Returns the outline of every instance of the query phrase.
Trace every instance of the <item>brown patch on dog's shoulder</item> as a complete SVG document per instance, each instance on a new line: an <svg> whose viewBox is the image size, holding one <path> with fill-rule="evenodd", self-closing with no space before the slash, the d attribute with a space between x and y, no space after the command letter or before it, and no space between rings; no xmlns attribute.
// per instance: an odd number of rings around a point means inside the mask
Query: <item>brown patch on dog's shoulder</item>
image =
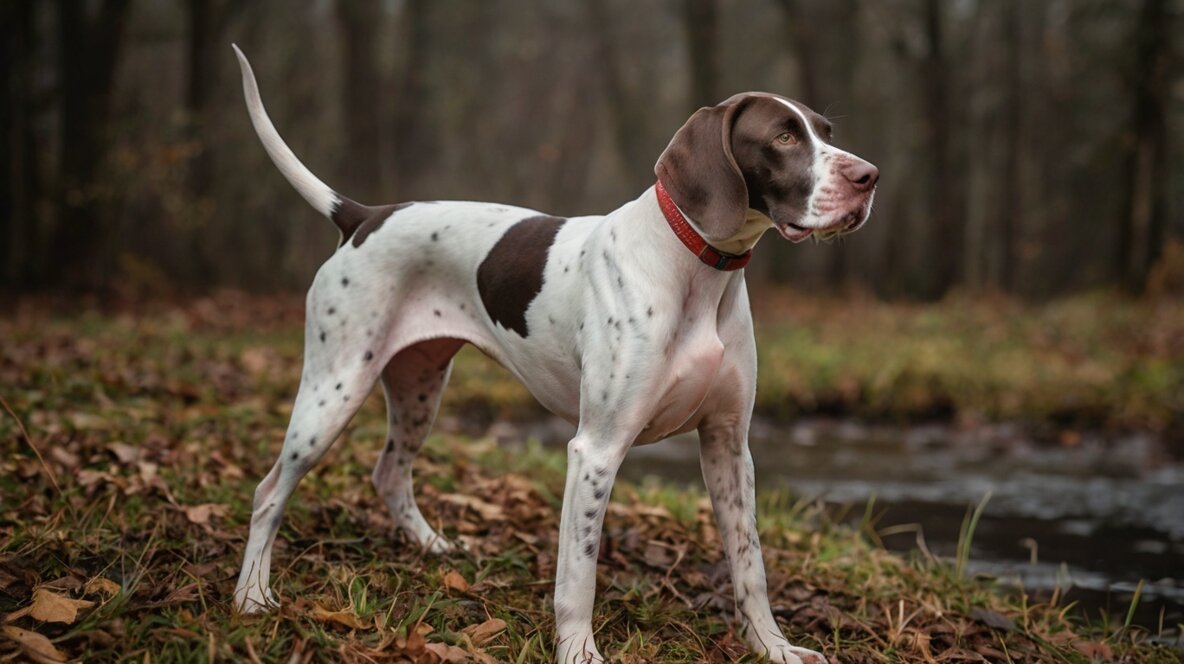
<svg viewBox="0 0 1184 664"><path fill-rule="evenodd" d="M521 220L509 228L489 252L477 270L477 286L482 303L493 321L525 338L529 335L525 316L527 309L542 289L544 269L551 245L566 219L545 215L540 215Z"/></svg>
<svg viewBox="0 0 1184 664"><path fill-rule="evenodd" d="M376 232L392 214L415 204L411 202L378 206L369 206L360 204L343 196L330 215L331 220L338 226L342 233L342 245L352 237L354 247L360 247L371 233Z"/></svg>

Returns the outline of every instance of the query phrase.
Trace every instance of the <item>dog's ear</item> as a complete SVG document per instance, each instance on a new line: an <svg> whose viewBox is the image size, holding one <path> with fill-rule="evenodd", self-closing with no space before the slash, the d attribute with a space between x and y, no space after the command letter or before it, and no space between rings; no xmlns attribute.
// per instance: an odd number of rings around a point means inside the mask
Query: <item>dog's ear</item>
<svg viewBox="0 0 1184 664"><path fill-rule="evenodd" d="M749 200L746 183L732 151L732 132L735 122L747 99L740 94L716 106L701 108L679 129L655 165L655 174L679 208L699 226L708 240L723 240L737 233L745 221Z"/></svg>

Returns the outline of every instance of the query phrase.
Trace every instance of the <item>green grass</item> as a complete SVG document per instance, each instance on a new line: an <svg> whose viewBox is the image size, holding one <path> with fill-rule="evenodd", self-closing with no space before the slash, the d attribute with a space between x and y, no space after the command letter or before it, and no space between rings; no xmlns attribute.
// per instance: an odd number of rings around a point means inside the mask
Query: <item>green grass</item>
<svg viewBox="0 0 1184 664"><path fill-rule="evenodd" d="M300 366L299 308L224 298L136 317L84 314L55 318L30 310L0 324L0 395L27 429L29 441L9 414L0 414L0 614L22 611L38 591L90 602L69 622L44 622L30 615L0 620L0 659L20 652L17 628L43 635L63 654L86 661L286 661L303 653L316 661L440 661L433 653L465 653L472 661L547 662L553 657L550 605L563 458L528 441L508 445L451 434L433 436L415 465L420 506L429 520L466 545L467 553L444 558L426 557L396 534L367 480L386 428L378 397L371 397L342 439L299 487L276 543L272 584L284 605L264 617L236 617L228 606L247 529L252 491L278 452ZM862 529L838 525L819 507L778 491L759 494L761 529L773 603L787 637L843 662L904 662L980 657L992 661L1182 661L1180 651L1152 645L1145 631L1125 625L1088 625L1072 620L1073 608L1004 593L988 581L960 575L957 562L898 556L876 546L869 515ZM601 650L625 662L750 662L729 625L730 589L708 503L701 492L659 484L621 485L614 492L600 557L594 625ZM455 415L480 407L482 417L533 413L502 373L471 354L459 363L446 410ZM933 337L952 333L966 314L942 313L926 324ZM829 317L796 311L815 340L829 337ZM761 331L764 344L790 331L795 319L789 317ZM451 496L477 497L490 506L484 518ZM473 638L474 627L507 625L487 640ZM218 506L203 524L191 508L207 504ZM938 361L916 371L943 371Z"/></svg>
<svg viewBox="0 0 1184 664"><path fill-rule="evenodd" d="M759 363L756 412L779 419L820 412L899 422L951 417L965 423L1010 420L1051 428L1113 427L1184 433L1184 301L1133 301L1103 294L1092 294L1041 305L1026 305L1005 299L955 298L936 306L885 303L858 297L841 300L757 293L754 300ZM538 412L538 405L522 387L475 351L467 351L458 358L454 403L488 416L529 417Z"/></svg>

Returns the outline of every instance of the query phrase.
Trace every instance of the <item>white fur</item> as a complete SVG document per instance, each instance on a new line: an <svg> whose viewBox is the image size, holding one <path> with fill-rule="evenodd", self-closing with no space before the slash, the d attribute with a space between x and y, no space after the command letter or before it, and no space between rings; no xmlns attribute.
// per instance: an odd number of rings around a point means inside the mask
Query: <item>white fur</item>
<svg viewBox="0 0 1184 664"><path fill-rule="evenodd" d="M756 350L743 271L719 272L699 262L669 230L652 188L606 216L571 218L561 226L548 252L542 289L526 311L527 337L492 321L477 287L477 268L511 226L538 213L523 208L472 202L417 203L396 212L358 246L346 241L320 268L307 297L304 370L280 458L256 491L249 538L233 604L243 612L259 611L278 603L269 588L271 550L284 506L302 477L324 455L380 378L388 402L388 436L372 479L397 524L419 545L441 553L451 546L424 521L413 499L411 460L427 434L449 372L451 354L462 342L476 345L510 370L546 407L579 426L567 449L568 468L561 515L555 594L557 662L604 662L593 639L592 612L602 523L617 470L629 448L695 429L700 432L704 473L735 586L737 630L753 649L779 663L823 662L821 655L790 645L771 614L756 526L753 467L746 436L755 396ZM264 116L252 84L245 84L255 124L277 164L319 210L328 209L335 195L292 157ZM245 81L251 73L240 53Z"/></svg>
<svg viewBox="0 0 1184 664"><path fill-rule="evenodd" d="M827 229L839 223L850 209L845 207L835 209L833 192L843 188L842 180L843 176L832 166L838 161L861 161L857 156L833 146L819 137L808 118L796 105L784 99L773 97L779 102L788 108L799 117L814 150L814 158L811 166L815 184L807 203L807 215L800 221L795 223L804 228L819 229ZM867 198L866 211L858 225L862 224L870 210L872 202L871 195Z"/></svg>
<svg viewBox="0 0 1184 664"><path fill-rule="evenodd" d="M329 217L339 201L337 194L303 165L291 150L284 142L265 111L253 72L249 63L237 45L232 45L242 72L244 93L251 121L267 153L282 174L309 204L322 215Z"/></svg>

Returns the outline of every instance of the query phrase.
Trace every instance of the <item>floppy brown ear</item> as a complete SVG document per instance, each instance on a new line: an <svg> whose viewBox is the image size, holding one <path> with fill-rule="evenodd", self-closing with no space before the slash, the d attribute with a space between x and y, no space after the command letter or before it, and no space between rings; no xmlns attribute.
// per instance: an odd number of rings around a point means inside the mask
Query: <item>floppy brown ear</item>
<svg viewBox="0 0 1184 664"><path fill-rule="evenodd" d="M707 240L723 240L737 233L743 225L748 207L748 191L741 171L734 157L731 146L732 128L743 101L733 98L717 106L701 108L679 129L656 163L655 173L675 203L702 229Z"/></svg>

